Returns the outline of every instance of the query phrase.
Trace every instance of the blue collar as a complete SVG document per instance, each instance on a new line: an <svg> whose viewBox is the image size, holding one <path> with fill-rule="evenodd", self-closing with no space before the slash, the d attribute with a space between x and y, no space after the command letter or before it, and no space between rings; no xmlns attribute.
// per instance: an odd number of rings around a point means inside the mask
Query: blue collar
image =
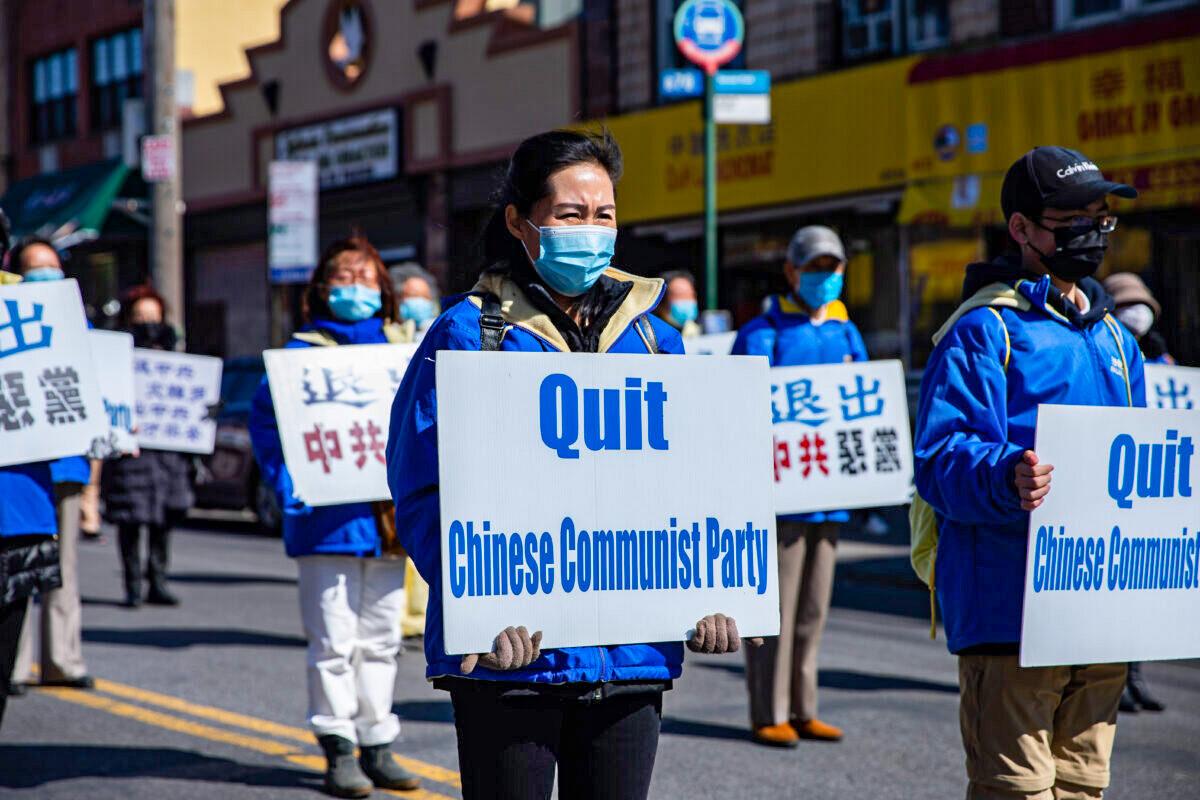
<svg viewBox="0 0 1200 800"><path fill-rule="evenodd" d="M317 318L301 327L299 332L304 332L318 330L328 333L341 345L370 344L386 343L387 339L383 332L383 319L379 317L372 317L365 320L354 322L349 322L326 318Z"/></svg>

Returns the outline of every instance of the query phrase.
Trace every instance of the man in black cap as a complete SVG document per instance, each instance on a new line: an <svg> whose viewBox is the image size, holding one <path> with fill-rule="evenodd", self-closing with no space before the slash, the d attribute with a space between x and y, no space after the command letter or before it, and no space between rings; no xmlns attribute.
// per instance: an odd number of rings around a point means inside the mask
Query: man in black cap
<svg viewBox="0 0 1200 800"><path fill-rule="evenodd" d="M1108 208L1108 196L1136 197L1133 188L1105 180L1099 168L1076 150L1039 146L1013 164L1004 180L1000 199L1015 250L993 261L967 267L962 305L935 336L936 346L923 376L914 449L918 502L933 506L937 522L936 586L950 651L959 657L961 727L967 757L968 799L1023 798L1030 800L1100 798L1107 786L1117 710L1126 677L1123 663L1021 669L1018 662L1029 515L1051 490L1052 466L1041 462L1033 449L1038 405L1145 406L1143 363L1136 341L1111 315L1113 300L1092 276L1101 263L1117 221Z"/></svg>

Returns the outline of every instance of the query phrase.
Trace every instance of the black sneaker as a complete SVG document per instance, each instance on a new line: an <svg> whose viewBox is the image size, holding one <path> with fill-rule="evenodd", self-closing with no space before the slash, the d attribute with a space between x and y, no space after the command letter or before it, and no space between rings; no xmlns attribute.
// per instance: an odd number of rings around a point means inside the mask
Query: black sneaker
<svg viewBox="0 0 1200 800"><path fill-rule="evenodd" d="M42 681L40 685L49 687L68 688L88 690L93 689L95 685L94 679L89 675L85 675L74 678L68 678L46 681Z"/></svg>

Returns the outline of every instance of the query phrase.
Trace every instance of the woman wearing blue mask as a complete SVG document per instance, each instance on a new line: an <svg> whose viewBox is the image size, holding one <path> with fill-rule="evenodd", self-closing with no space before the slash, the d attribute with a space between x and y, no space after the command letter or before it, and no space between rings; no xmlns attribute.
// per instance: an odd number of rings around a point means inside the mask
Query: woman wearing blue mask
<svg viewBox="0 0 1200 800"><path fill-rule="evenodd" d="M283 514L283 537L287 554L297 560L301 615L308 641L308 721L327 757L326 790L338 797L366 797L376 788L413 790L419 780L393 760L390 749L401 728L391 709L396 671L395 659L401 646L400 619L404 603L404 560L396 542L391 502L310 507L297 498L284 459L268 382L264 379L253 401L249 422L251 439L264 481L274 488ZM324 253L304 294L304 324L284 347L347 346L395 342L405 338L397 323L394 289L377 251L365 238L355 237L333 243Z"/></svg>
<svg viewBox="0 0 1200 800"><path fill-rule="evenodd" d="M800 738L834 741L841 739L843 731L817 718L817 658L820 639L830 604L838 527L850 517L843 510L780 517L777 524L782 636L768 638L764 647L747 652L747 679L753 735L756 742L769 746L796 747ZM773 367L867 361L865 345L854 323L830 316L830 306L841 294L846 263L842 242L834 231L824 226L807 226L797 231L790 242L784 272L791 292L770 298L766 312L741 328L731 353L766 356Z"/></svg>
<svg viewBox="0 0 1200 800"><path fill-rule="evenodd" d="M665 295L655 312L659 317L678 330L684 339L699 336L703 332L697 321L699 309L694 277L689 271L677 270L663 273L659 277L664 281Z"/></svg>
<svg viewBox="0 0 1200 800"><path fill-rule="evenodd" d="M683 352L679 333L652 314L663 294L662 280L641 278L611 266L618 228L614 186L621 172L621 152L611 137L556 130L527 139L514 152L484 244L484 267L474 291L452 303L428 331L410 365L393 405L388 452L388 480L397 509L397 529L404 545L430 586L425 641L428 679L452 694L464 798L551 798L557 771L560 798L646 798L657 747L663 693L681 673L683 646L677 642L541 650L541 633L514 626L500 632L491 654L448 656L443 645L435 359L441 350L650 354ZM727 616L715 615L701 620L689 648L728 653L739 648L736 626Z"/></svg>

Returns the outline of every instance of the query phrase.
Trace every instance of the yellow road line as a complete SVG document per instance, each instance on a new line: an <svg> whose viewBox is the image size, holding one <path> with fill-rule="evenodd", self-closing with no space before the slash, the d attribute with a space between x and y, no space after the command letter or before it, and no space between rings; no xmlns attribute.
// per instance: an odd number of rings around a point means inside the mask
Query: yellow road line
<svg viewBox="0 0 1200 800"><path fill-rule="evenodd" d="M120 697L240 728L312 745L315 737L311 731L218 708L194 703L172 696L104 679L96 678L96 689ZM456 771L398 754L392 754L398 763L421 777L461 789L460 776Z"/></svg>
<svg viewBox="0 0 1200 800"><path fill-rule="evenodd" d="M297 752L293 746L275 741L246 735L179 718L157 711L137 706L90 692L54 687L40 687L37 691L64 701L84 706L160 728L273 756L282 757L294 764L318 772L323 772L325 763L322 757ZM411 800L453 800L448 796L426 790L421 789L410 792L387 792ZM117 684L126 693L144 691ZM175 699L165 695L157 695L161 698ZM306 743L313 743L310 734ZM101 682L97 679L97 689Z"/></svg>

